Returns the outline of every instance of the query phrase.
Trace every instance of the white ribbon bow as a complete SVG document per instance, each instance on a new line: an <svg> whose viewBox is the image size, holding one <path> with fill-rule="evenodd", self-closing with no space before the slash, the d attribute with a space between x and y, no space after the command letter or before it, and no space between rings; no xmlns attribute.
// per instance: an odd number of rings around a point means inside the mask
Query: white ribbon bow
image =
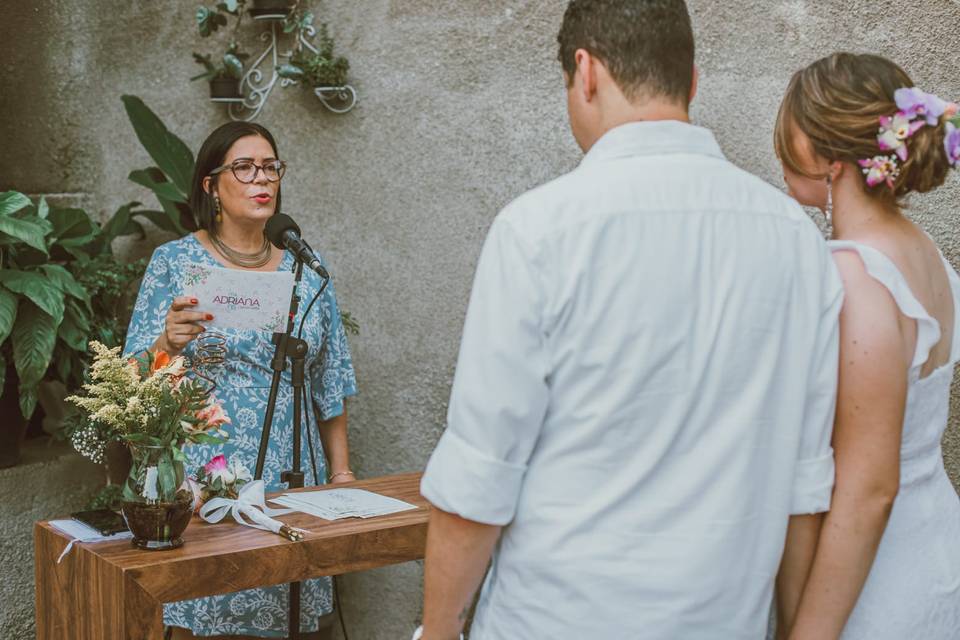
<svg viewBox="0 0 960 640"><path fill-rule="evenodd" d="M281 529L287 525L269 516L291 513L293 509L273 509L266 506L264 484L262 480L257 480L245 484L241 489L236 499L217 497L210 499L201 507L199 515L205 521L211 523L217 523L224 519L229 512L237 523L250 527L273 532L282 535Z"/></svg>

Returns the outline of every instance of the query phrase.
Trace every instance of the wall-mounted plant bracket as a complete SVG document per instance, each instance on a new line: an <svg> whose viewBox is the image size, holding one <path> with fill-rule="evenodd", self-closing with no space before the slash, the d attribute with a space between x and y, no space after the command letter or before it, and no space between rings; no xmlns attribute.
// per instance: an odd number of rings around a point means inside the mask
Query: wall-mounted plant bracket
<svg viewBox="0 0 960 640"><path fill-rule="evenodd" d="M349 64L346 59L333 56L333 40L329 37L325 24L321 24L319 47L313 43L319 31L313 24L313 13L300 14L298 1L291 7L284 6L283 0L253 0L249 13L253 23L264 28L259 37L266 47L247 66L243 62L248 56L240 52L236 38L249 0L220 1L212 8L201 7L196 16L201 36L205 37L227 24L227 16L233 16L236 20L232 41L221 63L214 63L209 56L193 55L197 62L203 64L207 72L193 78L210 80L211 101L226 104L229 117L236 121L251 121L258 117L277 84L286 87L302 84L308 87L326 109L337 114L347 113L355 107L358 98L356 90L345 81ZM287 38L290 42L289 49L281 51L282 42Z"/></svg>

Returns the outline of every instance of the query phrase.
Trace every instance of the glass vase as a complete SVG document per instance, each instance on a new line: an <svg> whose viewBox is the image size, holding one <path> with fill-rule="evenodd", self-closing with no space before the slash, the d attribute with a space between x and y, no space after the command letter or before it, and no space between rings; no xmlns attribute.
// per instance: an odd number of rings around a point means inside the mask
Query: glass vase
<svg viewBox="0 0 960 640"><path fill-rule="evenodd" d="M141 549L156 550L175 549L183 545L182 534L190 522L193 510L193 495L185 481L184 463L178 459L177 450L171 447L131 445L132 465L124 487L122 513L133 536L133 544Z"/></svg>

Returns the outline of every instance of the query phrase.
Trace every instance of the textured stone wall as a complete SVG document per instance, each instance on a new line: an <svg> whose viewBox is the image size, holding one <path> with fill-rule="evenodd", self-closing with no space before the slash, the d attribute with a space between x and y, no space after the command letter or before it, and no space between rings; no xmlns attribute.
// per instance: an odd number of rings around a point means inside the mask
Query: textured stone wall
<svg viewBox="0 0 960 640"><path fill-rule="evenodd" d="M361 322L363 335L351 339L362 393L350 406L355 469L368 476L422 468L440 433L472 274L484 234L497 211L519 193L575 166L580 156L566 125L563 90L554 42L565 2L508 0L315 0L309 3L330 26L339 48L352 62L352 80L362 96L356 110L344 117L327 114L305 90L278 88L258 121L272 129L291 168L284 185L286 208L331 263L341 303ZM132 198L150 202L149 195L125 179L129 171L151 163L127 123L119 95L138 94L193 148L226 116L206 99L206 85L187 82L198 71L189 53L212 50L212 41L199 41L192 24L196 1L147 2L94 0L78 3L38 0L5 6L6 35L0 43L0 124L5 151L0 156L0 187L56 194L105 214ZM816 58L838 49L879 52L899 61L921 86L949 98L960 98L960 80L953 60L960 44L960 4L951 0L931 0L905 13L902 4L886 0L747 0L736 2L690 1L697 33L701 88L692 113L697 122L714 130L731 160L779 186L782 182L770 141L776 109L791 72ZM421 567L415 563L346 577L343 595L347 622L355 638L403 638L420 616ZM915 201L910 212L935 236L953 263L960 266L960 245L951 230L957 223L958 180ZM954 420L944 444L953 480L960 480L960 437ZM144 254L145 245L127 246L130 255ZM248 26L247 45L256 44Z"/></svg>

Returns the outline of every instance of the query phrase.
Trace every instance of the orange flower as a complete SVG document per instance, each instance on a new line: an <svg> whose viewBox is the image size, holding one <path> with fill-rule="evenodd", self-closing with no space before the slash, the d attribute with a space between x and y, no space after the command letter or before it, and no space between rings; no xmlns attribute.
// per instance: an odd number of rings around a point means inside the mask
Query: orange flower
<svg viewBox="0 0 960 640"><path fill-rule="evenodd" d="M159 350L154 353L153 363L151 363L150 372L151 374L167 366L170 362L170 356L165 351Z"/></svg>

